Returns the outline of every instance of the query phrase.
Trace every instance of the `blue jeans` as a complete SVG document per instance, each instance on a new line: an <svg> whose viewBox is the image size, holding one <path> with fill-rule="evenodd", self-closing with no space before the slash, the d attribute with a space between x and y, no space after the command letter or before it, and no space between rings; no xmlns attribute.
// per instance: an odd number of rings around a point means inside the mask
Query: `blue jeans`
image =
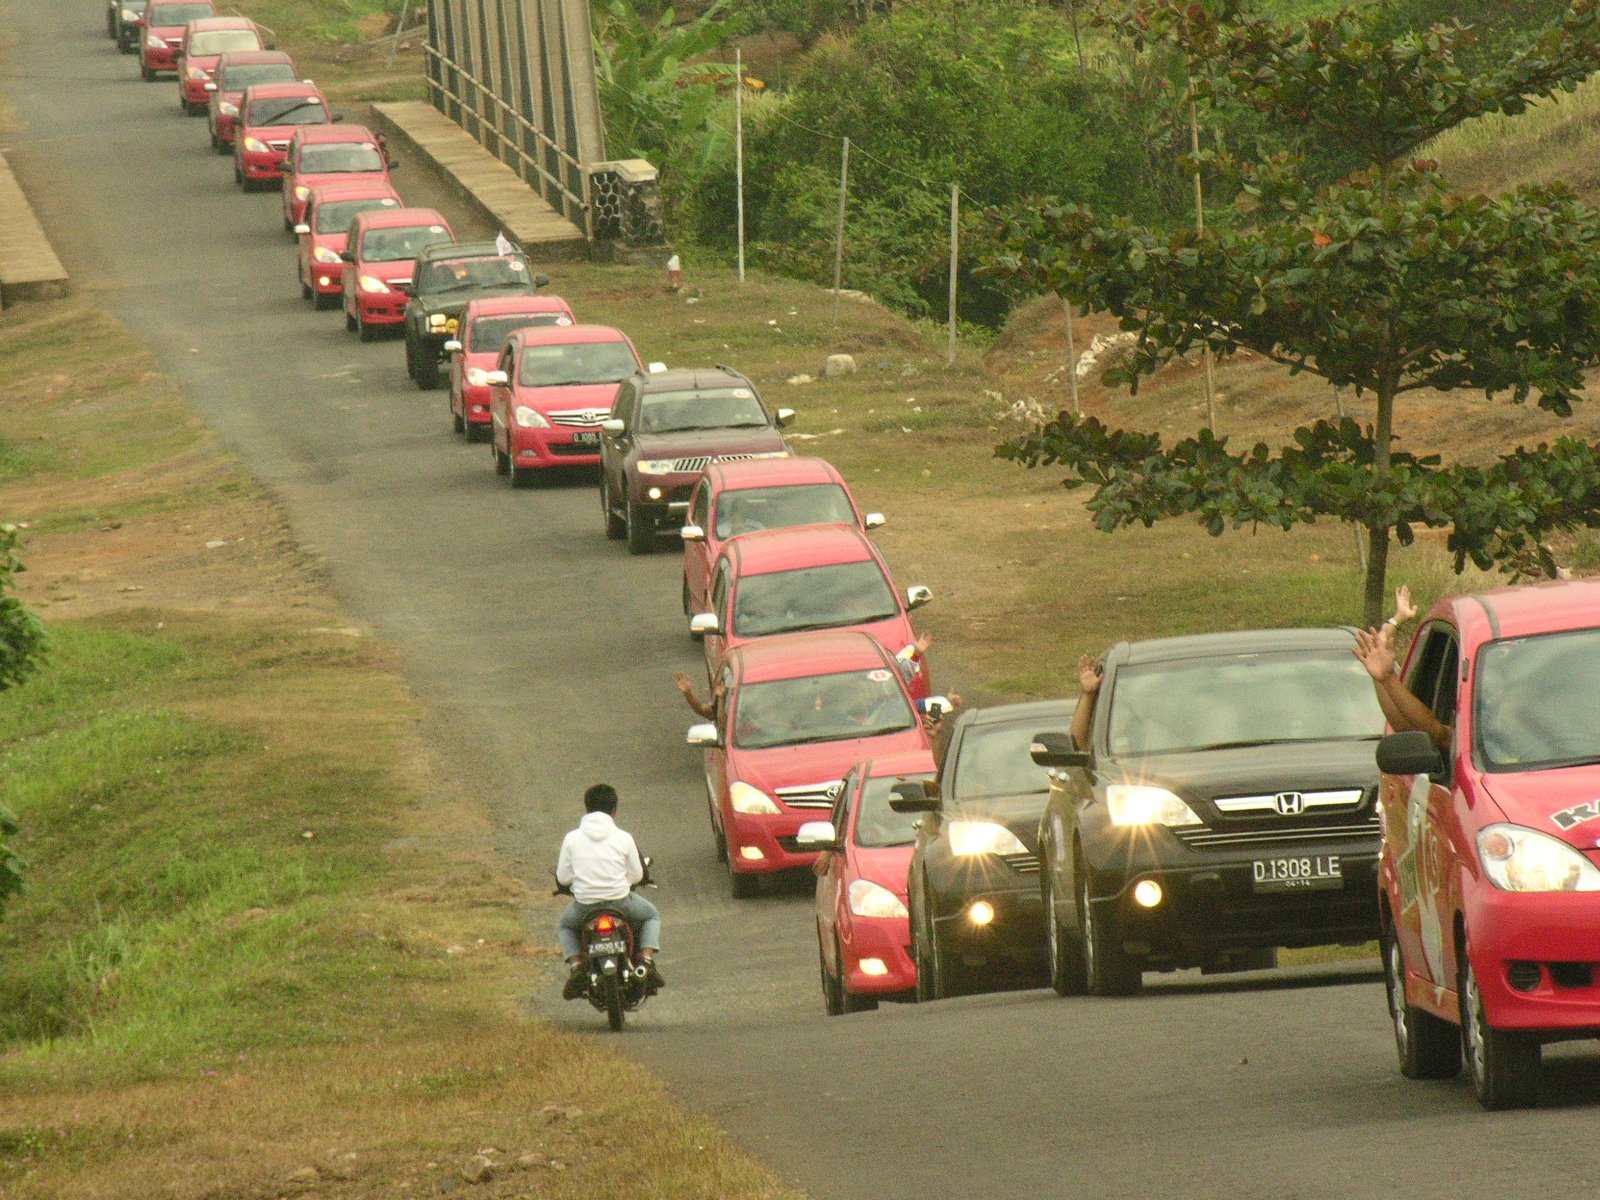
<svg viewBox="0 0 1600 1200"><path fill-rule="evenodd" d="M661 918L658 909L649 901L631 891L625 899L585 904L572 901L563 912L559 921L559 936L563 957L569 960L582 954L581 934L584 923L595 912L606 907L621 912L636 933L638 949L659 950Z"/></svg>

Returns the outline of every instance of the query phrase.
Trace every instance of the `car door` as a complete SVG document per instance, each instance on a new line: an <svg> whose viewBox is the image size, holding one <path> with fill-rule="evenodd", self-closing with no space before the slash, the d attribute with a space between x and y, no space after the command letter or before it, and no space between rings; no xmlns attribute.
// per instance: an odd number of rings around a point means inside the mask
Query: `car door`
<svg viewBox="0 0 1600 1200"><path fill-rule="evenodd" d="M511 434L512 411L514 406L516 378L514 371L520 345L513 337L502 348L492 370L505 372L506 383L490 385L491 432L494 445L499 446L501 430L505 433L505 451L508 456L512 453Z"/></svg>
<svg viewBox="0 0 1600 1200"><path fill-rule="evenodd" d="M702 642L708 670L708 679L721 655L725 639L724 634L729 630L732 613L732 566L727 556L720 556L713 573L708 598L708 610L717 616L718 627L723 633L706 633Z"/></svg>
<svg viewBox="0 0 1600 1200"><path fill-rule="evenodd" d="M688 523L702 528L703 536L698 542L686 542L684 568L689 614L705 611L707 584L710 567L712 538L710 505L711 485L707 477L702 476L695 486L690 502Z"/></svg>
<svg viewBox="0 0 1600 1200"><path fill-rule="evenodd" d="M609 417L624 422L623 430L615 432L602 431L601 443L602 469L611 498L615 504L625 503L626 497L626 483L624 477L624 462L631 439L631 431L634 425L635 389L625 382L620 386Z"/></svg>
<svg viewBox="0 0 1600 1200"><path fill-rule="evenodd" d="M846 848L827 854L825 868L818 877L816 904L822 958L836 976L841 966L836 959L834 949L840 937L839 930L844 901L845 877L849 856L849 828L856 792L860 784L859 770L853 769L846 776L830 816L837 840Z"/></svg>
<svg viewBox="0 0 1600 1200"><path fill-rule="evenodd" d="M731 664L723 664L719 670L720 689L713 687L714 700L720 693L713 716L719 736L717 747L706 747L704 759L705 777L712 824L720 840L725 841L722 807L728 788L728 755L732 747L733 729L730 714L734 699L734 674Z"/></svg>

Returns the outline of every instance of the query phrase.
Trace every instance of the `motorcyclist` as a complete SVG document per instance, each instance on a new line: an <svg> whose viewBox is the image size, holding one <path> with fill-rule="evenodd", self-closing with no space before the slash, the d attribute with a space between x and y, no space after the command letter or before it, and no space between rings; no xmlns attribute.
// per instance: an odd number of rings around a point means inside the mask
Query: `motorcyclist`
<svg viewBox="0 0 1600 1200"><path fill-rule="evenodd" d="M557 883L571 890L573 898L559 918L559 939L570 973L562 992L564 1000L582 997L589 983L583 967L581 932L588 917L601 907L619 911L635 930L648 982L653 990L665 985L654 960L659 947L661 915L654 905L630 889L644 879L645 871L633 837L616 825L614 818L619 803L616 789L603 783L590 786L584 794L585 814L577 828L567 834L561 846L556 871Z"/></svg>

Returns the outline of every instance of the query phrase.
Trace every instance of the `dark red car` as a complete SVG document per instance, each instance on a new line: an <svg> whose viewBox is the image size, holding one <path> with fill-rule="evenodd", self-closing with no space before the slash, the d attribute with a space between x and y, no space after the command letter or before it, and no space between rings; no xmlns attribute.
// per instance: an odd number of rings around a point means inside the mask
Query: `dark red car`
<svg viewBox="0 0 1600 1200"><path fill-rule="evenodd" d="M868 635L852 631L818 631L761 639L729 650L717 668L723 694L715 722L691 726L687 742L704 748L704 769L712 830L718 854L726 861L733 897L746 899L757 892L761 875L812 865L818 851L801 847L796 837L802 824L832 810L840 781L855 763L885 755L929 749L928 740L897 668L882 647Z"/></svg>
<svg viewBox="0 0 1600 1200"><path fill-rule="evenodd" d="M192 21L186 26L176 63L180 106L186 114L199 116L205 112L209 95L207 87L213 80L215 71L222 54L233 52L258 52L265 49L265 39L253 21L242 17L211 17Z"/></svg>
<svg viewBox="0 0 1600 1200"><path fill-rule="evenodd" d="M303 127L329 124L333 119L321 93L312 83L251 84L241 97L235 131L235 182L246 192L278 185L292 136Z"/></svg>
<svg viewBox="0 0 1600 1200"><path fill-rule="evenodd" d="M488 437L491 427L489 375L510 333L525 326L574 325L577 321L568 304L559 296L502 295L481 297L468 302L455 334L444 346L448 358L449 404L455 430L474 442Z"/></svg>
<svg viewBox="0 0 1600 1200"><path fill-rule="evenodd" d="M211 80L205 87L208 97L208 122L211 145L219 154L230 154L234 139L234 129L244 89L257 84L290 83L297 81L294 65L289 55L280 51L259 51L225 53L219 59Z"/></svg>
<svg viewBox="0 0 1600 1200"><path fill-rule="evenodd" d="M342 260L346 266L342 282L346 329L358 333L362 341L371 341L383 328L402 326L408 297L405 290L412 282L416 256L425 246L457 241L446 219L433 209L400 207L359 213L352 222Z"/></svg>
<svg viewBox="0 0 1600 1200"><path fill-rule="evenodd" d="M155 82L159 73L176 70L178 54L186 26L192 21L216 16L215 8L211 0L150 0L140 21L139 58L141 78L146 82Z"/></svg>
<svg viewBox="0 0 1600 1200"><path fill-rule="evenodd" d="M301 220L312 188L319 185L339 183L392 185L389 173L390 164L375 136L363 126L329 124L299 129L293 134L282 170L282 195L284 228L291 232Z"/></svg>
<svg viewBox="0 0 1600 1200"><path fill-rule="evenodd" d="M295 229L298 239L298 268L302 297L319 309L334 307L342 293L344 263L341 256L346 248L349 226L359 213L403 207L401 199L391 186L382 182L353 184L335 183L311 187L303 220Z"/></svg>

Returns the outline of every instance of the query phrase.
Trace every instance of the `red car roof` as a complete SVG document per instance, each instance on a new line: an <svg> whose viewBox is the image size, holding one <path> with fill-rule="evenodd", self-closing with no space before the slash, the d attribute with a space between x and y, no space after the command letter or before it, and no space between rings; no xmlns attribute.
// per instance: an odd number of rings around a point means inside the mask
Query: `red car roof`
<svg viewBox="0 0 1600 1200"><path fill-rule="evenodd" d="M310 143L369 143L376 147L376 139L372 132L364 126L327 124L300 127L295 135L300 139L302 145Z"/></svg>
<svg viewBox="0 0 1600 1200"><path fill-rule="evenodd" d="M469 320L479 316L519 314L524 313L570 313L570 307L562 297L553 295L510 295L480 297L470 301L465 311L465 317Z"/></svg>
<svg viewBox="0 0 1600 1200"><path fill-rule="evenodd" d="M394 209L381 209L358 214L354 221L363 229L407 227L431 225L439 225L450 228L444 218L435 210L424 208L410 208L402 207Z"/></svg>
<svg viewBox="0 0 1600 1200"><path fill-rule="evenodd" d="M624 342L628 340L622 331L612 327L590 324L532 326L514 331L511 337L524 345L552 345L582 343Z"/></svg>
<svg viewBox="0 0 1600 1200"><path fill-rule="evenodd" d="M937 764L930 749L884 755L868 761L866 765L866 777L872 779L911 774L933 773L937 771Z"/></svg>
<svg viewBox="0 0 1600 1200"><path fill-rule="evenodd" d="M744 534L729 540L721 555L734 559L739 576L755 575L876 559L864 534L853 525L809 525L758 531Z"/></svg>
<svg viewBox="0 0 1600 1200"><path fill-rule="evenodd" d="M276 50L257 50L253 51L228 51L219 57L218 69L232 65L256 65L280 63L294 65L291 56L285 52Z"/></svg>
<svg viewBox="0 0 1600 1200"><path fill-rule="evenodd" d="M744 643L729 653L741 662L740 683L755 683L844 672L895 668L887 653L870 634L854 630L823 630L774 635Z"/></svg>
<svg viewBox="0 0 1600 1200"><path fill-rule="evenodd" d="M815 457L790 457L780 459L740 460L729 462L716 462L707 467L706 474L717 491L774 486L783 486L831 482L843 485L843 480L838 471L826 460Z"/></svg>
<svg viewBox="0 0 1600 1200"><path fill-rule="evenodd" d="M258 29L256 23L245 17L231 16L215 17L197 19L188 22L186 27L190 33L223 30Z"/></svg>
<svg viewBox="0 0 1600 1200"><path fill-rule="evenodd" d="M313 97L322 99L322 93L315 85L302 82L284 82L280 83L254 84L244 90L245 103L256 99L277 98Z"/></svg>
<svg viewBox="0 0 1600 1200"><path fill-rule="evenodd" d="M1454 598L1441 607L1451 607L1470 642L1578 629L1600 627L1600 578L1568 581L1552 581L1506 588Z"/></svg>

